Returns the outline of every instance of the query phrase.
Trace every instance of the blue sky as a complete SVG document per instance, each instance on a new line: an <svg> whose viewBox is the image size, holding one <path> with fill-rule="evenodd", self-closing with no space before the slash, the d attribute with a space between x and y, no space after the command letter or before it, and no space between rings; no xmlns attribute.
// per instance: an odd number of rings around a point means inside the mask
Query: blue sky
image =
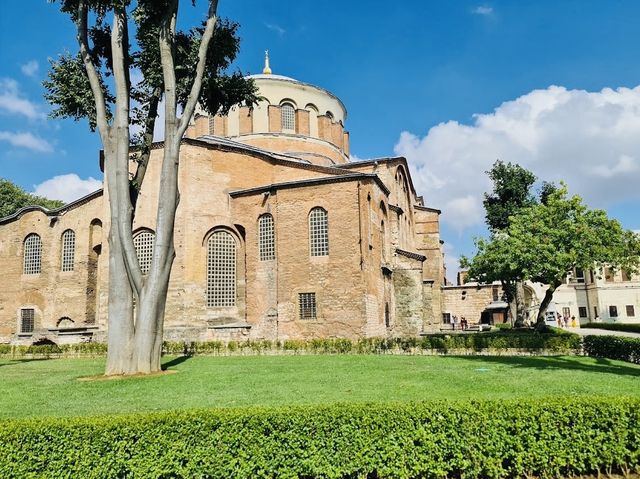
<svg viewBox="0 0 640 479"><path fill-rule="evenodd" d="M352 153L362 159L403 153L412 166L415 183L429 205L442 209L442 234L451 264L460 253L471 253L473 235L483 234L480 198L489 185L484 173L495 159L522 163L544 180L564 180L594 207L603 207L627 227L640 230L640 87L640 3L636 1L567 1L521 0L482 2L460 0L384 2L380 1L313 1L280 2L220 0L219 13L241 23L242 49L237 66L242 72L255 73L261 70L264 49L270 49L273 71L324 87L338 95L347 107ZM41 81L46 77L47 59L65 50L75 51L74 30L69 20L44 0L4 3L0 23L0 174L33 192L79 194L97 184L99 137L89 132L87 124L47 119ZM184 1L182 23L188 25L201 18L205 3L200 0L196 9ZM71 174L79 176L51 182L52 177Z"/></svg>

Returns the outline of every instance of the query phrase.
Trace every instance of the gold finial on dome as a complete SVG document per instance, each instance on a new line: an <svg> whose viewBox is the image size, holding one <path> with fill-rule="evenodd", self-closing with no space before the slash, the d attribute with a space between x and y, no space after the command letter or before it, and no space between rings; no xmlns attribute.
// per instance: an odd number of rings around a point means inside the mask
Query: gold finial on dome
<svg viewBox="0 0 640 479"><path fill-rule="evenodd" d="M263 74L272 74L272 70L270 69L269 62L269 51L267 50L265 50L265 65L263 70Z"/></svg>

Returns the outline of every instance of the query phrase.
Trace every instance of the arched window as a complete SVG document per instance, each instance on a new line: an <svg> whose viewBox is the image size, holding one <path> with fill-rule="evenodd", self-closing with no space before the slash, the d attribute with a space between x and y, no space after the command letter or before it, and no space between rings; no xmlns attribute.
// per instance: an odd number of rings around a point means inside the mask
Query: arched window
<svg viewBox="0 0 640 479"><path fill-rule="evenodd" d="M40 236L34 233L32 233L25 237L23 255L24 253L23 261L23 274L39 274L41 271L41 261L42 245Z"/></svg>
<svg viewBox="0 0 640 479"><path fill-rule="evenodd" d="M381 226L380 230L381 238L381 245L382 259L386 261L387 256L386 251L386 233L385 224L384 220L381 220Z"/></svg>
<svg viewBox="0 0 640 479"><path fill-rule="evenodd" d="M320 207L316 207L311 210L309 217L309 228L310 250L311 256L325 256L329 254L328 227L328 218L327 211Z"/></svg>
<svg viewBox="0 0 640 479"><path fill-rule="evenodd" d="M283 103L281 106L281 125L283 130L295 130L295 110L292 104L288 103Z"/></svg>
<svg viewBox="0 0 640 479"><path fill-rule="evenodd" d="M135 249L142 274L147 274L149 271L153 254L155 234L147 229L136 234L133 239Z"/></svg>
<svg viewBox="0 0 640 479"><path fill-rule="evenodd" d="M264 214L259 217L258 223L259 229L259 256L261 261L276 259L275 258L274 222L271 214Z"/></svg>
<svg viewBox="0 0 640 479"><path fill-rule="evenodd" d="M328 111L326 113L326 117L332 121L333 123L334 118L334 114L333 116L332 112Z"/></svg>
<svg viewBox="0 0 640 479"><path fill-rule="evenodd" d="M235 306L236 302L236 243L232 235L225 231L216 231L209 237L207 245L207 307L226 307Z"/></svg>
<svg viewBox="0 0 640 479"><path fill-rule="evenodd" d="M68 230L64 231L62 235L61 268L61 272L69 272L74 270L75 248L75 232L69 228Z"/></svg>

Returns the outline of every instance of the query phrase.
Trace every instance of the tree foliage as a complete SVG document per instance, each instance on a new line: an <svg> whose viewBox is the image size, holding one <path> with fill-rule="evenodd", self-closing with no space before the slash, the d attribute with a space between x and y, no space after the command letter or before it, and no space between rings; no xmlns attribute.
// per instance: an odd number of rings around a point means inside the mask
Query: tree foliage
<svg viewBox="0 0 640 479"><path fill-rule="evenodd" d="M17 185L6 179L0 178L0 218L8 216L14 213L23 207L35 205L44 207L48 209L53 209L58 208L64 205L63 201L49 199L29 193Z"/></svg>
<svg viewBox="0 0 640 479"><path fill-rule="evenodd" d="M477 254L469 263L469 276L483 282L490 282L505 274L523 281L528 280L550 285L540 306L538 321L544 320L544 313L556 288L562 284L573 269L591 269L606 266L636 272L640 263L640 237L632 231L625 230L617 220L609 218L604 210L589 209L578 195L569 197L566 185L562 185L548 194L544 202L525 208L510 218L508 227L487 240L481 239L476 240Z"/></svg>

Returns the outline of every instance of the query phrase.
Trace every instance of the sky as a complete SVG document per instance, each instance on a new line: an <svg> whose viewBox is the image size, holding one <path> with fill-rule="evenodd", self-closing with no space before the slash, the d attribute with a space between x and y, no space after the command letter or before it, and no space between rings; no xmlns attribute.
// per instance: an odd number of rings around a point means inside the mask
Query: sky
<svg viewBox="0 0 640 479"><path fill-rule="evenodd" d="M379 0L267 2L260 0L220 0L219 13L240 23L241 51L233 68L248 74L262 71L264 50L269 49L273 72L326 88L342 99L348 110L346 128L350 131L352 157L362 159L400 155L408 158L415 186L428 206L442 209L441 224L449 271L455 271L460 254L473 254L473 237L485 235L482 196L492 187L485 173L496 159L520 164L534 172L540 181L566 181L571 193L581 194L591 207L604 208L627 228L640 230L640 4L634 0L518 0L482 2L462 0L412 0L385 2ZM0 18L0 174L32 192L70 201L100 187L102 176L98 166L99 136L90 132L87 123L49 119L41 82L46 78L48 60L65 51L77 51L73 26L55 5L43 0L5 1ZM183 0L180 13L180 24L187 27L204 18L205 1L199 0L194 8Z"/></svg>

